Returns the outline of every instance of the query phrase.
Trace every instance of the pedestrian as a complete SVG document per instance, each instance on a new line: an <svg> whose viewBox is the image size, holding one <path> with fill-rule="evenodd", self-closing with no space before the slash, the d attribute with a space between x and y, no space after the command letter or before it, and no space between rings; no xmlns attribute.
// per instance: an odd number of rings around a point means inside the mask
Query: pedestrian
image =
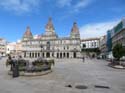
<svg viewBox="0 0 125 93"><path fill-rule="evenodd" d="M84 55L82 59L84 63L85 60Z"/></svg>

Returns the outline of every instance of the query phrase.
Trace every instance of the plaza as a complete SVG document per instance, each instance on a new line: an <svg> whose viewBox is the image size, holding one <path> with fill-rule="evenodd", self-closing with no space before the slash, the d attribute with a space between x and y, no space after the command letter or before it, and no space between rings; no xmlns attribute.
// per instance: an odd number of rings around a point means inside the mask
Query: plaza
<svg viewBox="0 0 125 93"><path fill-rule="evenodd" d="M90 59L86 59L83 63L81 59L56 59L55 62L55 66L52 68L53 72L46 75L33 77L25 77L21 76L18 78L11 78L13 77L7 74L8 70L8 69L5 64L6 58L2 58L0 61L0 81L1 79L0 86L0 93L125 93L125 70L123 69L115 69L107 66L108 62L104 60ZM78 85L84 85L88 87L87 89L78 89L74 88ZM110 89L104 88L98 88L94 87L97 85L102 86L108 86L109 88ZM66 87L67 85L71 85L73 87Z"/></svg>

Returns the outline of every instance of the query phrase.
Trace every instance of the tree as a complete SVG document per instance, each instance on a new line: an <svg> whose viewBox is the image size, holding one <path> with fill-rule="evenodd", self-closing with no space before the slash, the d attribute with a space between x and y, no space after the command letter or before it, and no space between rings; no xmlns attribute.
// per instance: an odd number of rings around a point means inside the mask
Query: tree
<svg viewBox="0 0 125 93"><path fill-rule="evenodd" d="M125 56L125 48L123 48L123 56Z"/></svg>
<svg viewBox="0 0 125 93"><path fill-rule="evenodd" d="M122 45L123 44L116 44L113 48L113 56L119 61L122 56L123 58L124 53L124 49Z"/></svg>

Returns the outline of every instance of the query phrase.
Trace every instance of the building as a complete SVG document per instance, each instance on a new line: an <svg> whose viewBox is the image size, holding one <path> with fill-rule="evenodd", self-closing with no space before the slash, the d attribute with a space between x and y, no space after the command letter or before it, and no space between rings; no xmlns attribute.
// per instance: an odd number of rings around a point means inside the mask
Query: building
<svg viewBox="0 0 125 93"><path fill-rule="evenodd" d="M21 41L17 41L16 44L15 49L17 57L18 56L22 56L22 49L23 51L22 46L22 42Z"/></svg>
<svg viewBox="0 0 125 93"><path fill-rule="evenodd" d="M13 43L8 43L6 47L6 54L14 54L16 51L16 42L11 42Z"/></svg>
<svg viewBox="0 0 125 93"><path fill-rule="evenodd" d="M99 49L100 41L99 40L101 39L97 38L89 38L87 39L82 39L81 42L82 51L88 53L85 55L89 56L93 56L92 55L94 56L98 54L97 53Z"/></svg>
<svg viewBox="0 0 125 93"><path fill-rule="evenodd" d="M88 38L88 39L83 39L81 40L81 47L84 47L85 49L93 49L93 48L99 48L99 38ZM85 47L84 47L85 46Z"/></svg>
<svg viewBox="0 0 125 93"><path fill-rule="evenodd" d="M123 44L122 45L125 49L125 19L122 19L119 23L110 30L107 31L107 37L106 35L107 39L106 43L107 47L107 53L105 54L106 56L106 58L113 58L112 50L115 45L119 43L119 44Z"/></svg>
<svg viewBox="0 0 125 93"><path fill-rule="evenodd" d="M101 37L100 40L100 48L101 52L100 56L104 59L106 58L107 52L107 36L105 35Z"/></svg>
<svg viewBox="0 0 125 93"><path fill-rule="evenodd" d="M76 23L74 23L69 37L60 37L62 38L58 37L58 36L55 31L54 24L53 26L52 20L53 19L49 18L48 22L45 27L45 33L43 33L39 38L39 35L34 38L33 37L32 33L30 29L30 27L27 27L22 39L23 56L23 57L28 58L36 58L40 57L47 58L76 58L81 56L80 51L81 51L80 42L80 35L79 30Z"/></svg>
<svg viewBox="0 0 125 93"><path fill-rule="evenodd" d="M10 54L12 56L22 56L22 45L21 41L16 41L18 42L12 42L7 44L6 50L6 54Z"/></svg>
<svg viewBox="0 0 125 93"><path fill-rule="evenodd" d="M106 41L106 47L107 49L106 58L113 58L112 51L112 37L111 39L112 30L108 30L107 33L107 35L106 38L107 36Z"/></svg>
<svg viewBox="0 0 125 93"><path fill-rule="evenodd" d="M0 56L5 56L6 54L6 49L7 41L5 39L1 38L0 39Z"/></svg>
<svg viewBox="0 0 125 93"><path fill-rule="evenodd" d="M112 46L113 48L116 44L120 43L124 46L122 47L125 47L125 19L122 19L112 30L112 36L111 34L112 42Z"/></svg>

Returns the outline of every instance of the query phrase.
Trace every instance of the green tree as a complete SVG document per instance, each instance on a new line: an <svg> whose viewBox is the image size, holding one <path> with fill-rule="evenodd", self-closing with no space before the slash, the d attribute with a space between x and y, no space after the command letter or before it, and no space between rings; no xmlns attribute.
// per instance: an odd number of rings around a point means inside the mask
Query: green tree
<svg viewBox="0 0 125 93"><path fill-rule="evenodd" d="M123 56L125 56L125 48L123 48Z"/></svg>
<svg viewBox="0 0 125 93"><path fill-rule="evenodd" d="M122 45L123 44L116 44L113 48L113 56L119 61L122 56L123 58L124 53L124 49Z"/></svg>

